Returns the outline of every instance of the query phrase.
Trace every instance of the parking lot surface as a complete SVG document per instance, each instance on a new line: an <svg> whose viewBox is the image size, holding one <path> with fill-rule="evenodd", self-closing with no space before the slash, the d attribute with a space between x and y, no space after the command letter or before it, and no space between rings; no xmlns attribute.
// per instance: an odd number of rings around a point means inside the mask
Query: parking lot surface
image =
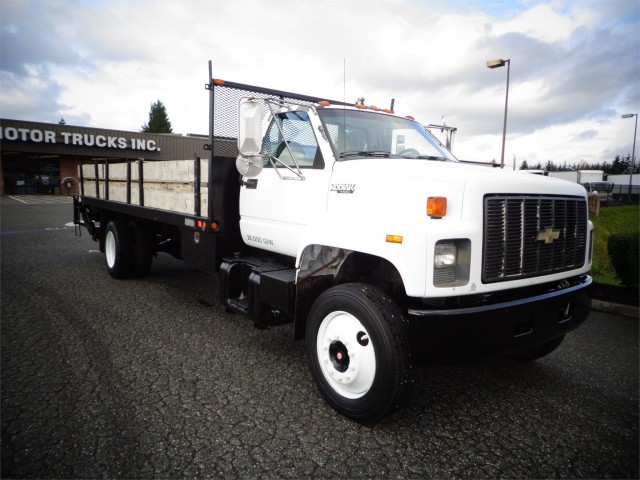
<svg viewBox="0 0 640 480"><path fill-rule="evenodd" d="M569 335L560 349L542 360L524 364L501 359L472 364L423 365L414 367L414 384L405 407L371 427L363 426L338 415L322 400L308 371L303 344L293 342L291 325L260 331L242 316L228 314L218 304L217 279L161 253L147 279L115 281L106 274L103 256L85 231L77 238L71 225L72 203L36 203L1 197L1 368L2 478L302 478L432 478L638 478L638 319L594 312L581 328Z"/></svg>

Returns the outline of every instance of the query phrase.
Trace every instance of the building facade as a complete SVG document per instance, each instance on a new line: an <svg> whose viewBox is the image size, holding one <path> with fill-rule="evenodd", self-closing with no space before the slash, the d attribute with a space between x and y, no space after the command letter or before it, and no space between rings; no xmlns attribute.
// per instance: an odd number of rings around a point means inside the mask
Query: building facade
<svg viewBox="0 0 640 480"><path fill-rule="evenodd" d="M87 163L92 163L97 160L133 160L142 159L146 161L161 160L192 159L196 156L206 158L205 145L209 140L203 135L150 134L135 132L72 126L64 124L53 124L18 120L0 119L0 194L16 195L21 194L38 194L71 195L79 192L79 165Z"/></svg>

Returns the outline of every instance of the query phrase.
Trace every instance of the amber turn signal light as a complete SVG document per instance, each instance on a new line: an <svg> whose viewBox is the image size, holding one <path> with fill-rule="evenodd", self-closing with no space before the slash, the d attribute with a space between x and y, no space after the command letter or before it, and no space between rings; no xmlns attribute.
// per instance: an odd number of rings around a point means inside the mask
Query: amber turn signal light
<svg viewBox="0 0 640 480"><path fill-rule="evenodd" d="M447 201L446 197L429 197L427 201L427 215L431 217L441 218L445 216L447 211Z"/></svg>

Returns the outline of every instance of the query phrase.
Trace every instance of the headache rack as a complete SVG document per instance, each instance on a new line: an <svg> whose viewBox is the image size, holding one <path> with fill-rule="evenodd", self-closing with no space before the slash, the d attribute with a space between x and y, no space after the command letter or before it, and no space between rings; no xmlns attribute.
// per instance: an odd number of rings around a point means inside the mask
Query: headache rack
<svg viewBox="0 0 640 480"><path fill-rule="evenodd" d="M315 105L321 102L328 102L332 105L353 106L353 103L347 103L340 101L272 89L212 78L212 64L209 60L209 73L210 83L204 85L210 92L209 146L205 148L210 151L216 137L237 139L238 115L238 105L241 98L272 99L307 105ZM268 107L262 101L261 105L263 117L268 111Z"/></svg>

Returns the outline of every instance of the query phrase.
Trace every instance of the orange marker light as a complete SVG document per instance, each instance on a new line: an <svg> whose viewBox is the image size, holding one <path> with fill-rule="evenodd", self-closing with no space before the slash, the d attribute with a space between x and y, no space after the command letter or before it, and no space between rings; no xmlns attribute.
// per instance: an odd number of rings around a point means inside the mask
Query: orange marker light
<svg viewBox="0 0 640 480"><path fill-rule="evenodd" d="M386 242L390 243L394 243L401 244L403 241L403 236L395 235L386 235Z"/></svg>
<svg viewBox="0 0 640 480"><path fill-rule="evenodd" d="M447 212L447 201L446 197L429 197L427 201L427 215L431 217L441 218L445 216Z"/></svg>
<svg viewBox="0 0 640 480"><path fill-rule="evenodd" d="M359 109L365 109L368 108L364 105L360 104L356 104L355 107Z"/></svg>
<svg viewBox="0 0 640 480"><path fill-rule="evenodd" d="M211 224L211 229L215 231L216 230L220 227L219 226L218 222L214 221Z"/></svg>
<svg viewBox="0 0 640 480"><path fill-rule="evenodd" d="M407 118L411 120L415 120L415 119L414 117L410 115L406 115L405 118Z"/></svg>
<svg viewBox="0 0 640 480"><path fill-rule="evenodd" d="M320 105L326 107L330 106L330 102L326 101L321 101L317 103Z"/></svg>
<svg viewBox="0 0 640 480"><path fill-rule="evenodd" d="M225 81L220 79L213 79L213 82L215 85L222 86L225 84Z"/></svg>

